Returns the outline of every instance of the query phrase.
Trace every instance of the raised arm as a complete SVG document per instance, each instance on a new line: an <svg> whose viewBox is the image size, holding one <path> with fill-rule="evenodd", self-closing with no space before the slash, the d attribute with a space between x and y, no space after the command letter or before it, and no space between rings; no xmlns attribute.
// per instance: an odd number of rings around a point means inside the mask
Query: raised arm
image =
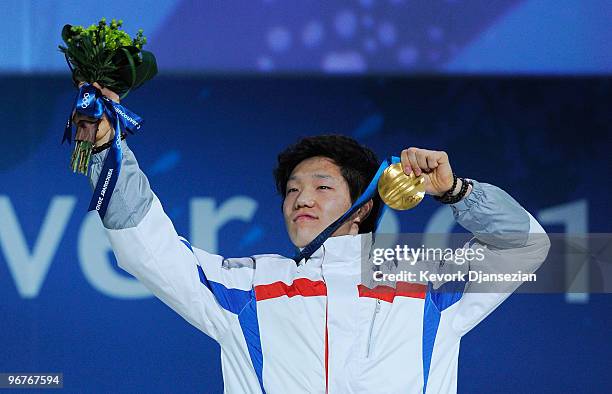
<svg viewBox="0 0 612 394"><path fill-rule="evenodd" d="M465 184L460 178L455 182L448 155L442 151L434 151L412 147L402 151L402 162L408 175L413 171L417 176L424 175L425 181L426 193L439 196L442 202L450 203L457 222L474 235L474 240L464 247L478 249L484 253L481 261L474 259L469 263L469 270L482 271L491 274L499 274L515 272L532 273L543 263L550 247L550 242L541 225L515 200L506 192L495 186L474 181L472 186L462 189ZM459 335L463 335L481 321L523 283L519 281L511 281L479 284L472 282L458 281L454 283L449 283L432 294L431 299L438 312L445 315L444 324L450 324L450 329ZM458 269L447 264L444 264L437 268L441 270Z"/></svg>
<svg viewBox="0 0 612 394"><path fill-rule="evenodd" d="M211 254L191 246L187 240L179 236L157 197L151 189L147 178L140 168L134 154L124 140L121 147L124 153L119 177L103 221L111 245L120 267L134 276L161 300L192 324L211 337L219 341L229 326L238 322L237 314L250 299L254 266L246 266L238 268L223 268L224 260L222 256ZM90 185L95 188L108 150L93 155L91 160ZM95 145L100 145L104 142L102 137Z"/></svg>
<svg viewBox="0 0 612 394"><path fill-rule="evenodd" d="M452 206L454 216L458 223L473 234L475 238L466 247L483 250L484 259L470 261L470 270L481 271L488 274L500 274L516 272L529 273L535 272L545 260L550 246L550 241L544 230L534 217L506 192L495 186L474 181L473 190L468 197ZM481 283L469 282L456 306L451 306L448 311L453 314L452 321L453 329L462 336L481 321L523 283L519 281Z"/></svg>

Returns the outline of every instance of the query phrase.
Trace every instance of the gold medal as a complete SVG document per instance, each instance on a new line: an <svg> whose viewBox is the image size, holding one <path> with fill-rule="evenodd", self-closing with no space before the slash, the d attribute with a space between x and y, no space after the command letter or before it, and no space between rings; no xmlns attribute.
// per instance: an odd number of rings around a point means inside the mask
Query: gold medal
<svg viewBox="0 0 612 394"><path fill-rule="evenodd" d="M413 172L409 175L405 174L401 163L397 163L391 165L385 169L378 182L378 193L385 204L390 207L397 210L407 210L413 208L421 202L425 194L425 178L423 175L416 177Z"/></svg>

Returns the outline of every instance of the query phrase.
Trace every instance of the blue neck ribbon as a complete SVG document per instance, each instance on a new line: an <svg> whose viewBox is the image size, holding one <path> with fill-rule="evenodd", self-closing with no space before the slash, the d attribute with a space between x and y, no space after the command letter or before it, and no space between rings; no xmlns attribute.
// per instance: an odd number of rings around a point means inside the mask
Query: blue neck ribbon
<svg viewBox="0 0 612 394"><path fill-rule="evenodd" d="M120 172L123 154L121 146L121 134L125 129L132 134L141 128L143 121L141 117L120 104L116 103L105 96L93 85L86 83L80 88L76 98L73 110L91 118L100 119L105 113L109 120L114 126L115 133L114 140L110 148L87 211L96 210L103 220L110 200ZM70 145L72 133L72 110L66 125L62 142L67 141Z"/></svg>
<svg viewBox="0 0 612 394"><path fill-rule="evenodd" d="M363 193L343 215L331 224L324 230L312 241L294 256L293 260L297 263L304 259L308 260L313 253L320 248L323 243L351 216L360 208L372 198L374 197L377 192L378 182L384 171L389 165L401 162L399 157L393 156L384 160L380 165L376 173L367 188ZM375 229L377 229L386 210L387 206L383 203L378 216Z"/></svg>

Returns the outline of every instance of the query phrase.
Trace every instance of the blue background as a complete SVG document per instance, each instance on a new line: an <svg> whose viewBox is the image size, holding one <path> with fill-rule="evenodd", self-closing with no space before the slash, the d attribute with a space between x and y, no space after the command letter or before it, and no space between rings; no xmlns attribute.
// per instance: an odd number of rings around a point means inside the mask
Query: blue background
<svg viewBox="0 0 612 394"><path fill-rule="evenodd" d="M612 69L610 18L612 3L608 0L222 0L117 0L3 0L0 4L2 49L0 72L65 72L65 60L57 52L62 26L67 23L89 25L98 21L101 17L123 19L125 30L133 36L140 27L150 40L146 47L157 55L160 68L166 73L286 73L361 73L426 74L432 73L543 74L608 74Z"/></svg>
<svg viewBox="0 0 612 394"><path fill-rule="evenodd" d="M412 145L448 151L455 172L503 187L536 216L552 208L578 201L588 206L587 223L589 232L610 232L609 185L611 140L609 123L610 79L601 78L266 78L157 78L133 94L124 103L146 119L143 131L127 140L180 233L190 238L193 227L208 225L190 220L190 201L197 197L213 198L218 206L238 195L253 199L258 206L251 220L229 222L219 230L218 252L231 257L267 252L291 253L271 175L277 153L300 136L330 132L348 134L373 148L382 157ZM52 198L62 195L77 199L66 226L56 230L61 234L38 295L28 298L22 297L8 263L6 244L0 252L0 371L62 371L68 391L189 391L222 392L218 346L154 298L128 299L106 294L94 287L81 268L83 258L77 251L83 223L95 213L86 211L91 193L85 177L73 175L68 170L70 147L59 144L68 109L75 93L68 78L32 77L0 78L5 94L2 99L3 139L0 149L0 197L9 199L30 252L34 250ZM587 300L568 302L564 294L547 295L514 295L464 339L460 358L459 391L472 393L507 392L605 392L610 387L609 362L612 299L607 295L590 295ZM440 205L428 198L415 210L394 214L402 232L422 232ZM548 231L565 232L563 224L543 223ZM124 277L107 250L115 274ZM6 228L8 221L3 217L0 226Z"/></svg>

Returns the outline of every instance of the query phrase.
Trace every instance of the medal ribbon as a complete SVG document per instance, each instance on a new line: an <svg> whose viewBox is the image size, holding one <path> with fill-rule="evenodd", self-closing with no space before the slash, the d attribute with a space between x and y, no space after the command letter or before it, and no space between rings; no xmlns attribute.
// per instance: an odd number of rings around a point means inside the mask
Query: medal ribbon
<svg viewBox="0 0 612 394"><path fill-rule="evenodd" d="M313 253L320 248L320 247L342 224L377 193L378 182L384 171L389 165L401 162L399 157L393 156L383 160L372 180L364 192L343 215L331 224L324 230L312 241L298 253L293 259L297 263L304 259L308 260ZM382 204L375 228L376 230L380 223L382 217L387 207L383 202Z"/></svg>
<svg viewBox="0 0 612 394"><path fill-rule="evenodd" d="M91 84L87 83L81 86L76 98L73 110L91 118L100 119L106 114L110 122L114 124L115 135L113 143L110 148L87 211L97 210L103 220L106 211L120 172L123 154L121 146L121 133L126 130L133 134L141 128L143 121L141 117L123 106L102 95L100 91ZM66 141L71 142L72 130L72 116L69 116L62 142Z"/></svg>

